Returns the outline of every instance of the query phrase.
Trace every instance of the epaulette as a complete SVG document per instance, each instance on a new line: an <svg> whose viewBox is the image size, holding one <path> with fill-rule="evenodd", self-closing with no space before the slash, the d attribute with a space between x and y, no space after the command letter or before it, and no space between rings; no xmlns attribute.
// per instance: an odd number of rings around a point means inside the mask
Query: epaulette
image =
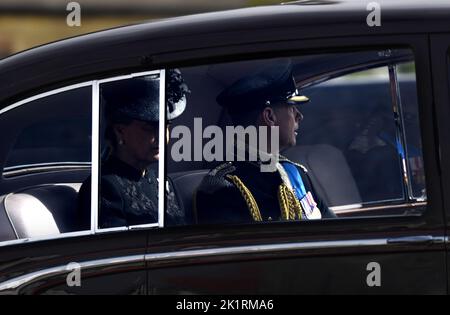
<svg viewBox="0 0 450 315"><path fill-rule="evenodd" d="M301 168L302 168L302 170L306 173L308 173L308 171L306 167L301 164L297 163L292 162L294 163L293 164Z"/></svg>
<svg viewBox="0 0 450 315"><path fill-rule="evenodd" d="M233 185L226 176L235 171L236 167L230 162L226 162L218 166L210 171L204 178L201 184L198 189L203 192L209 194L213 193L217 190L233 186Z"/></svg>
<svg viewBox="0 0 450 315"><path fill-rule="evenodd" d="M232 162L226 162L222 164L221 164L215 168L210 171L208 175L211 176L220 177L224 177L228 174L236 170L236 168L233 164Z"/></svg>
<svg viewBox="0 0 450 315"><path fill-rule="evenodd" d="M289 162L299 167L306 173L308 173L308 172L307 168L303 165L290 160L284 156L280 155L280 160L279 158L280 162L286 161L284 162Z"/></svg>

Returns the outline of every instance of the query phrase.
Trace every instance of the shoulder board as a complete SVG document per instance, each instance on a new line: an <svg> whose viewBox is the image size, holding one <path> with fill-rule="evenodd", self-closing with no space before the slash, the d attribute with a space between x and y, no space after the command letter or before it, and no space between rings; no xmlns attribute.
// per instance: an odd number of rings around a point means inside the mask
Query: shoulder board
<svg viewBox="0 0 450 315"><path fill-rule="evenodd" d="M232 172L236 169L232 162L226 162L222 164L211 170L209 173L210 176L214 176L223 177L228 174Z"/></svg>
<svg viewBox="0 0 450 315"><path fill-rule="evenodd" d="M280 156L280 162L289 162L299 167L306 173L308 173L308 172L307 168L303 165L292 161L285 157L281 155Z"/></svg>
<svg viewBox="0 0 450 315"><path fill-rule="evenodd" d="M292 163L295 165L299 167L306 173L308 173L308 171L306 167L301 164L297 163Z"/></svg>

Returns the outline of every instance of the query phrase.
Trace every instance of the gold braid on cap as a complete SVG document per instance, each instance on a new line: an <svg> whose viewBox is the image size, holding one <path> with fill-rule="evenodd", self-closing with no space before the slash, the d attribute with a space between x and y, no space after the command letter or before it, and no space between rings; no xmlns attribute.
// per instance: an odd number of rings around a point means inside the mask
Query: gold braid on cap
<svg viewBox="0 0 450 315"><path fill-rule="evenodd" d="M243 183L240 178L234 175L227 175L227 178L231 180L236 187L238 188L246 203L249 209L251 215L254 221L263 221L262 218L259 208L256 201L253 196L249 189Z"/></svg>
<svg viewBox="0 0 450 315"><path fill-rule="evenodd" d="M292 190L288 188L285 184L280 184L278 192L278 196L280 207L281 212L283 220L296 220L296 216L300 221L302 218L302 209L299 201Z"/></svg>

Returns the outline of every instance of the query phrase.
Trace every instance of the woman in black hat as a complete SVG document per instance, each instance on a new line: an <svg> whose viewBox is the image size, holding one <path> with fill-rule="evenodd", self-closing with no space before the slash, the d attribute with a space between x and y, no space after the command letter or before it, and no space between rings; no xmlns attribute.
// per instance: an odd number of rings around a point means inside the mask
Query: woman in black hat
<svg viewBox="0 0 450 315"><path fill-rule="evenodd" d="M158 188L159 134L159 77L148 76L106 83L101 87L102 105L106 119L106 127L103 147L99 193L100 198L98 224L99 228L108 228L158 223ZM179 116L184 111L186 104L186 95L189 91L178 70L168 70L167 75L167 119L171 120ZM165 185L167 201L167 209L165 213L165 225L179 225L184 224L184 212L176 198L170 182ZM90 221L90 189L90 179L82 187L80 191L80 205L84 226Z"/></svg>

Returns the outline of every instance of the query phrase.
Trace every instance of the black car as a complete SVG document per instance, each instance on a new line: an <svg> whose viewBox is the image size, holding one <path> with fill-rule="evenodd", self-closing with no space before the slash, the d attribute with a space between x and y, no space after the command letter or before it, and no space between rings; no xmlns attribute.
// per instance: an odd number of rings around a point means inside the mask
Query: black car
<svg viewBox="0 0 450 315"><path fill-rule="evenodd" d="M447 228L450 224L450 157L450 96L449 91L450 3L446 1L378 1L379 6L371 7L364 1L298 1L286 4L188 16L109 30L57 42L20 53L0 61L0 201L0 294L380 294L390 293L447 294L449 277L447 270ZM281 61L290 61L297 90L310 98L310 103L302 107L303 119L296 145L283 153L290 159L304 166L318 192L337 217L332 219L244 223L202 224L198 222L195 200L196 190L206 174L221 162L190 154L174 156L182 130L191 132L189 143L197 141L204 146L211 137L195 129L214 125L224 132L231 121L227 112L217 104L217 96L230 84L269 65ZM102 162L107 150L105 143L106 121L102 92L112 82L121 85L139 77L159 83L160 116L158 133L162 139L170 120L166 108L168 74L175 68L191 91L186 95L184 113L170 122L171 138L169 144L159 141L159 162L155 169L158 179L157 219L151 222L110 226L100 224ZM83 222L80 213L80 188L89 181L88 194L93 201ZM170 224L165 219L172 210L170 198L175 198L183 213L182 224ZM380 20L377 26L370 22L371 14L377 14Z"/></svg>

